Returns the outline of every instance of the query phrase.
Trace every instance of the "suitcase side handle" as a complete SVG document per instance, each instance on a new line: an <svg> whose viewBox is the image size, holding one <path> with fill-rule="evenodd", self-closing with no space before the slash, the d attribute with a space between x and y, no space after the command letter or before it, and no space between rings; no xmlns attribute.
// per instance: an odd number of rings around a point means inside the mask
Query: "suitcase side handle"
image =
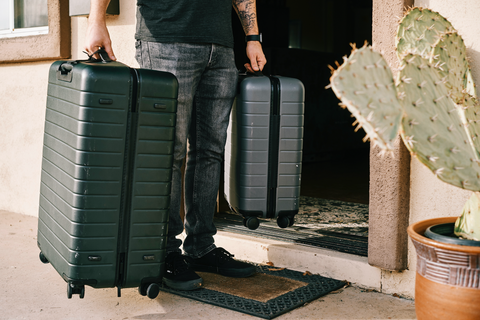
<svg viewBox="0 0 480 320"><path fill-rule="evenodd" d="M70 62L66 62L61 64L58 69L56 75L57 73L57 80L59 80L67 82L71 82L72 80L72 74L73 67L75 63L76 62L72 61Z"/></svg>

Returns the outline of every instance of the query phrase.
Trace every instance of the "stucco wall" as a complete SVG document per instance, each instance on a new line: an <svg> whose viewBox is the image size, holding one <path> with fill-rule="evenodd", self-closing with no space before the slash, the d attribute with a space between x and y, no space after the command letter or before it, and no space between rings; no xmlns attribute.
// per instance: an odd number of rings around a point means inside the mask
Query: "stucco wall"
<svg viewBox="0 0 480 320"><path fill-rule="evenodd" d="M0 148L0 209L30 215L37 215L40 185L40 168L41 164L47 81L48 69L51 62L29 63L0 65Z"/></svg>

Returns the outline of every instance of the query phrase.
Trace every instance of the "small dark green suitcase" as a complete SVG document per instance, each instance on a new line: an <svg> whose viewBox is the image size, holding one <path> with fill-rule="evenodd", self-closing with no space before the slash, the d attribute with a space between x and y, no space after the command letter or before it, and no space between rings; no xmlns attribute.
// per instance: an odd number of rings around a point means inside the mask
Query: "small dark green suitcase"
<svg viewBox="0 0 480 320"><path fill-rule="evenodd" d="M157 297L164 270L165 249L172 170L172 160L176 115L178 84L176 79L171 73L131 68L121 63L105 59L77 61L56 61L50 66L43 153L38 230L38 242L42 263L50 262L67 283L68 298L77 293L83 299L86 285L96 288L117 287L119 297L121 288L138 287L141 294L153 298Z"/></svg>

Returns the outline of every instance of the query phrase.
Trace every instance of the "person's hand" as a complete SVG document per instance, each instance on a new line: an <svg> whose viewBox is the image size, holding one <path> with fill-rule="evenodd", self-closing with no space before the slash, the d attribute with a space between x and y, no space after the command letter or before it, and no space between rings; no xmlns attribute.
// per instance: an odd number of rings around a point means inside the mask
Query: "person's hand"
<svg viewBox="0 0 480 320"><path fill-rule="evenodd" d="M116 60L111 44L111 41L108 30L105 24L103 23L90 22L87 31L85 46L85 51L90 55L102 47L107 53L111 60ZM94 58L99 58L96 54Z"/></svg>
<svg viewBox="0 0 480 320"><path fill-rule="evenodd" d="M262 71L264 67L267 62L260 42L256 41L248 41L247 43L246 50L247 56L250 62L244 65L248 72L254 73L258 71Z"/></svg>

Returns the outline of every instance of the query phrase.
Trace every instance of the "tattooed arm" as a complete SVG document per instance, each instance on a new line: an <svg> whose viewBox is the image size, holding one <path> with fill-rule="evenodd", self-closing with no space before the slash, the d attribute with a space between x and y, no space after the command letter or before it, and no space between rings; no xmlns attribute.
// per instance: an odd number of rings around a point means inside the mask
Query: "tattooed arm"
<svg viewBox="0 0 480 320"><path fill-rule="evenodd" d="M258 35L259 33L257 21L256 8L256 0L232 0L233 6L238 15L246 35ZM266 59L262 49L261 43L258 41L248 41L246 49L248 60L249 58L250 62L245 64L246 69L250 72L261 71L266 63Z"/></svg>

